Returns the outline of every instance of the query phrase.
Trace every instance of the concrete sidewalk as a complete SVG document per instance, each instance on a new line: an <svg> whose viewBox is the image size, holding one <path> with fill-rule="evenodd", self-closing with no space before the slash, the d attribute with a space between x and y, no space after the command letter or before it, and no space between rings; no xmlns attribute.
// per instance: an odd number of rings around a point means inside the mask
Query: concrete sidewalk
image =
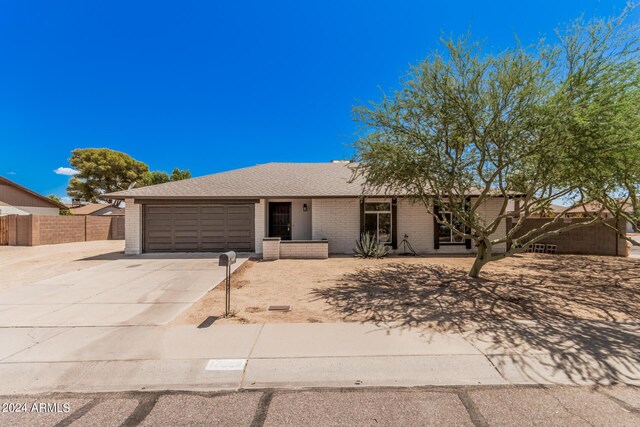
<svg viewBox="0 0 640 427"><path fill-rule="evenodd" d="M618 353L615 360L608 359L605 353L597 363L569 354L557 355L527 346L509 348L492 345L490 337L474 334L441 333L354 323L332 324L292 324L214 325L206 329L184 326L170 328L153 326L50 328L0 328L0 394L13 394L58 391L183 390L216 390L282 387L422 386L433 385L574 384L612 383L611 367L616 366L616 382L640 385L640 362L637 355L637 344L640 340L640 325L619 325L628 330L630 355L625 359ZM237 368L228 370L206 370L211 359L222 359L226 363L239 360ZM606 364L609 375L601 375L602 364ZM572 365L558 363L558 358Z"/></svg>

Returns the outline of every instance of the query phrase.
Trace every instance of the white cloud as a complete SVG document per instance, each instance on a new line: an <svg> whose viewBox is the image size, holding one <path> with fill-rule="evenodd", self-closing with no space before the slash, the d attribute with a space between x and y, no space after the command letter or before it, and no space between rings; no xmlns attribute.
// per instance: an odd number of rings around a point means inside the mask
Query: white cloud
<svg viewBox="0 0 640 427"><path fill-rule="evenodd" d="M16 172L10 171L5 173L8 175L16 175Z"/></svg>
<svg viewBox="0 0 640 427"><path fill-rule="evenodd" d="M78 174L79 172L71 168L65 167L59 167L53 171L55 173L59 175L73 176L74 175Z"/></svg>
<svg viewBox="0 0 640 427"><path fill-rule="evenodd" d="M73 203L72 202L72 198L68 196L59 196L60 200L61 198L62 203L69 204Z"/></svg>

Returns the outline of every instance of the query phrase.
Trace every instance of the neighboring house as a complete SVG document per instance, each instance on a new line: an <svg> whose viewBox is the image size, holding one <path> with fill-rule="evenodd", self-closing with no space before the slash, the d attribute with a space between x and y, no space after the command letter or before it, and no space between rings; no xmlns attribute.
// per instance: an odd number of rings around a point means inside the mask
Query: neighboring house
<svg viewBox="0 0 640 427"><path fill-rule="evenodd" d="M124 215L124 209L116 207L110 204L100 203L90 203L86 204L65 204L65 205L73 215L89 215L93 216L114 215Z"/></svg>
<svg viewBox="0 0 640 427"><path fill-rule="evenodd" d="M461 254L474 252L471 242L463 240L446 228L439 227L423 205L414 203L406 197L383 197L375 194L362 198L362 181L351 182L352 173L348 163L342 162L325 163L271 163L180 181L132 189L108 194L108 198L125 200L125 253L188 251L224 251L228 250L263 253L263 238L273 237L306 243L327 240L329 253L351 253L355 242L362 231L371 232L395 249L399 247L405 235L417 253ZM497 217L503 198L490 198L478 211L489 221ZM504 236L506 232L506 221L496 234ZM495 251L505 251L505 245L496 245Z"/></svg>
<svg viewBox="0 0 640 427"><path fill-rule="evenodd" d="M27 215L31 214L56 216L60 214L60 209L67 209L64 205L58 203L46 197L28 189L4 177L0 177L0 216L15 214L20 215Z"/></svg>
<svg viewBox="0 0 640 427"><path fill-rule="evenodd" d="M610 219L616 217L608 210L604 210L600 212L601 205L597 203L593 202L592 203L588 203L582 206L572 208L567 210L567 207L560 206L553 211L557 214L564 213L564 218L580 218L593 216L599 213L600 217L606 219ZM630 222L626 221L626 233L634 233L633 226ZM632 208L630 203L627 203L623 206L621 201L620 203L626 212L631 212Z"/></svg>

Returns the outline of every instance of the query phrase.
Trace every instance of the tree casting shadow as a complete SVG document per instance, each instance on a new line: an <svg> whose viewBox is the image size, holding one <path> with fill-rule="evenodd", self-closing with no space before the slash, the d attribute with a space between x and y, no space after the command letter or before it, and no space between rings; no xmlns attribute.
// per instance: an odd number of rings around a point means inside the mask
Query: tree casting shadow
<svg viewBox="0 0 640 427"><path fill-rule="evenodd" d="M497 365L506 364L513 366L528 378L538 381L545 378L563 376L576 383L640 382L640 323L636 322L640 314L640 264L631 259L582 257L526 256L520 262L522 268L503 268L498 265L489 272L482 272L483 278L475 280L468 277L465 270L436 265L405 263L401 262L368 268L346 275L333 287L314 289L314 296L327 302L335 313L347 319L387 324L391 327L428 327L432 329L459 332L480 349Z"/></svg>

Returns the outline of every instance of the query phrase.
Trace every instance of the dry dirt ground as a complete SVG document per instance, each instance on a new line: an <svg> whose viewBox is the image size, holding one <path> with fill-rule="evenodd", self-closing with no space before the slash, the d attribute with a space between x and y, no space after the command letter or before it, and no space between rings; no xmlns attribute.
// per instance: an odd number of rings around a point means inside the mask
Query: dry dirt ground
<svg viewBox="0 0 640 427"><path fill-rule="evenodd" d="M69 272L89 268L122 256L124 248L124 240L113 240L111 241L93 241L28 247L22 246L0 246L0 290L5 290L32 283Z"/></svg>
<svg viewBox="0 0 640 427"><path fill-rule="evenodd" d="M640 320L640 260L633 258L534 254L523 254L489 264L483 269L480 280L469 279L467 273L473 261L472 257L441 257L389 258L378 260L365 260L348 257L334 257L324 260L282 260L267 262L250 260L234 274L232 282L232 318L218 319L216 323L322 322L366 321L407 326L446 328L453 326L463 327L468 323L490 323L499 321L532 320L539 322L557 322L578 320L635 321ZM208 316L221 316L224 304L224 286L218 286L176 320L177 324L199 324ZM268 311L269 305L291 305L291 312Z"/></svg>

